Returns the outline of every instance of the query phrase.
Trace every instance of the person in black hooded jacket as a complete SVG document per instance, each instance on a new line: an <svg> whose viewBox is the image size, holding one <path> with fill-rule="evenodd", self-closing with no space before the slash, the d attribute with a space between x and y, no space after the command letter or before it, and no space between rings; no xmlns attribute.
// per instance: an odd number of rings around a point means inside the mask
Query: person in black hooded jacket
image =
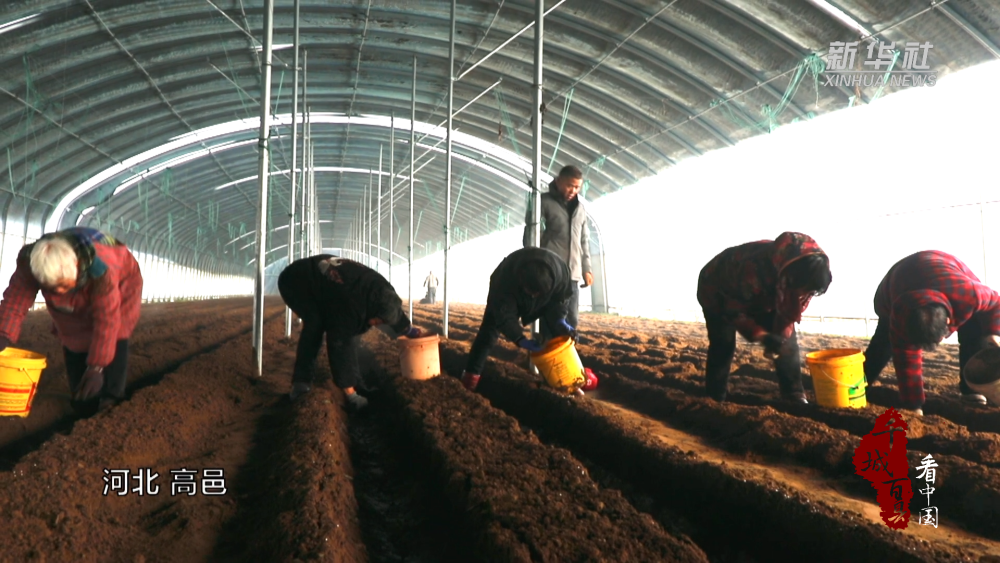
<svg viewBox="0 0 1000 563"><path fill-rule="evenodd" d="M506 257L491 275L489 292L481 326L472 346L466 368L462 375L462 383L469 391L476 388L490 351L501 334L521 348L533 352L541 351L542 345L524 336L524 326L540 319L545 329L554 336L575 335L574 328L567 323L568 306L573 293L573 284L568 267L558 255L551 251L534 247L518 249Z"/></svg>
<svg viewBox="0 0 1000 563"><path fill-rule="evenodd" d="M325 333L330 366L335 384L344 391L349 410L358 410L367 405L367 399L358 394L354 388L361 383L357 352L361 335L374 326L386 324L397 334L415 338L426 335L425 331L413 326L402 308L402 302L389 282L378 272L357 262L325 254L296 260L282 271L278 279L278 290L287 305L302 321L303 325L298 344L293 376L293 387L290 397L294 401L311 389L314 365Z"/></svg>

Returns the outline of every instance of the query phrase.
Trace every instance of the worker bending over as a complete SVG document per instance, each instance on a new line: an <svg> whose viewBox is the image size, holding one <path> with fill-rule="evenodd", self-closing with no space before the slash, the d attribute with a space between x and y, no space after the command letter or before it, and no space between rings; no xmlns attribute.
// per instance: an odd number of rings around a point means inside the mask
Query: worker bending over
<svg viewBox="0 0 1000 563"><path fill-rule="evenodd" d="M386 324L397 334L415 338L425 335L424 331L412 325L402 308L402 302L389 282L378 272L357 262L326 254L322 254L297 260L283 270L278 278L278 289L285 303L303 322L297 350L293 376L293 387L290 396L293 401L310 390L313 379L313 369L325 332L330 368L336 385L345 393L348 410L357 411L367 405L367 399L357 393L355 387L362 383L358 359L358 348L361 335L374 326Z"/></svg>
<svg viewBox="0 0 1000 563"><path fill-rule="evenodd" d="M479 331L473 343L465 370L462 375L462 383L469 391L476 388L490 351L501 334L521 348L533 352L541 351L543 347L539 343L524 336L524 326L540 319L544 329L554 336L575 335L575 330L566 320L570 300L573 294L573 281L566 263L556 254L551 251L534 247L520 249L507 256L491 275L486 307Z"/></svg>
<svg viewBox="0 0 1000 563"><path fill-rule="evenodd" d="M921 413L925 398L922 374L922 351L933 351L938 344L957 330L959 343L960 390L963 402L969 404L986 404L986 397L973 391L966 382L964 368L969 359L986 346L1000 346L1000 294L981 283L964 262L951 255L938 251L921 251L902 259L892 266L879 285L874 298L874 307L880 321L865 353L864 374L869 385L874 384L891 358L894 364L902 408Z"/></svg>
<svg viewBox="0 0 1000 563"><path fill-rule="evenodd" d="M138 263L125 244L95 229L79 227L48 234L22 248L17 258L15 271L0 303L0 351L17 341L26 314L35 301L37 293L41 292L63 348L73 407L78 414L88 414L111 407L123 399L126 383L129 339L139 320L143 280Z"/></svg>
<svg viewBox="0 0 1000 563"><path fill-rule="evenodd" d="M705 316L709 342L706 370L706 389L710 397L720 402L725 401L728 390L728 379L736 345L736 331L751 343L761 343L767 356L773 359L782 397L797 403L808 403L801 382L801 362L795 327L813 297L826 292L832 280L828 257L811 237L800 233L784 232L774 241L766 240L748 243L726 249L710 261L700 272L697 295Z"/></svg>

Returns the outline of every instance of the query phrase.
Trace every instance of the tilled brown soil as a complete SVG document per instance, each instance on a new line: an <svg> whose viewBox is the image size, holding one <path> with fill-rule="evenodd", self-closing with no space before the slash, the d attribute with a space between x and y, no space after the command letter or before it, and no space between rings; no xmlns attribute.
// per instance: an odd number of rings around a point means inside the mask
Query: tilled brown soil
<svg viewBox="0 0 1000 563"><path fill-rule="evenodd" d="M856 411L783 404L770 364L754 349L742 342L735 362L730 403L719 406L704 395L702 377L707 342L700 324L662 322L583 314L581 358L602 376L600 388L582 401L559 400L579 411L589 411L595 401L617 407L612 412L648 426L657 425L673 437L656 436L663 442L674 444L696 440L708 443L713 457L722 458L730 454L772 472L781 463L819 474L809 479L813 486L819 476L825 500L830 500L827 489L838 492L832 499L844 501L834 508L862 509L851 517L885 529L882 539L924 542L897 546L910 555L922 552L921 558L978 560L981 556L1000 555L1000 528L996 528L1000 484L995 466L998 435L985 431L1000 408L968 409L957 402L957 347L945 346L928 360L928 417L910 422L909 458L913 468L929 452L939 464L932 504L940 508L945 533L916 523L916 517L927 498L916 494L911 505L914 517L905 533L892 532L881 524L870 485L855 473L850 459L862 435L871 431L876 416L894 403L895 383L891 367L869 396L870 407ZM525 371L526 356L509 343L500 343L484 376L481 393L525 424L551 434L553 440L570 445L575 435L578 444L570 449L596 461L604 457L609 465L622 457L609 454L606 438L596 452L585 433L555 432L554 420L565 418L562 414L539 418L539 413L560 412L555 406L541 407L530 394L552 392L537 390L541 383ZM452 375L458 375L464 365L465 355L481 318L481 308L452 306L448 341L443 346L443 360ZM815 349L866 346L865 340L808 335L803 338L803 353ZM440 311L420 309L417 319L440 330ZM808 498L812 492L783 470L781 478L795 486L796 493ZM838 560L834 549L808 554ZM835 517L816 530L837 530ZM765 561L775 556L759 548L754 555ZM792 518L797 527L806 525L804 518ZM953 411L961 414L958 421L947 417ZM864 499L870 505L859 507L857 500ZM693 522L699 518L679 511ZM677 507L667 504L674 515ZM691 536L702 544L696 532Z"/></svg>
<svg viewBox="0 0 1000 563"><path fill-rule="evenodd" d="M71 415L60 349L44 312L30 314L19 346L45 353L49 359L30 418L0 417L0 561L410 561L833 561L1000 560L997 527L1000 408L968 409L957 402L956 350L946 347L928 362L928 416L910 423L910 462L930 452L940 464L934 497L944 521L938 529L914 523L898 532L881 524L873 490L850 466L852 450L894 398L892 373L867 395L872 406L855 412L781 404L771 368L755 349L740 345L730 404L718 405L704 397L700 377L706 345L702 325L583 315L581 357L602 376L600 389L580 400L561 397L544 388L524 370L526 355L508 342L498 345L477 394L468 393L450 376L423 382L399 380L395 343L375 330L366 335L362 361L370 407L348 416L322 356L315 389L294 406L287 399L297 334L286 341L280 300L268 299L263 378L256 376L250 333L250 299L229 300L146 305L132 344L128 400L109 411L79 421ZM483 309L452 304L449 340L441 344L443 366L452 375L459 374ZM123 494L105 490L104 470L154 471L156 494L132 479ZM805 347L864 347L862 341L808 335ZM195 495L172 490L172 471L194 471ZM417 306L417 323L440 326L441 307ZM226 492L212 490L203 470L222 470ZM924 507L925 497L915 494L912 509Z"/></svg>

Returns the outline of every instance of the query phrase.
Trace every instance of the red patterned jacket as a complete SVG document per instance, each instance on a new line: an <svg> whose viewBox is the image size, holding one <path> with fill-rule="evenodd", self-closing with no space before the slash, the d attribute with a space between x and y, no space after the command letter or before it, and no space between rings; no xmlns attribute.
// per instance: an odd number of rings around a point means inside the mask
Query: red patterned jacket
<svg viewBox="0 0 1000 563"><path fill-rule="evenodd" d="M1000 335L1000 294L981 283L968 266L952 255L939 251L921 251L904 258L892 266L878 287L874 300L875 313L882 319L888 318L890 323L890 340L893 351L893 361L899 385L900 398L905 406L915 407L923 404L925 399L922 376L922 350L908 341L904 324L912 309L929 304L941 304L946 308L950 319L949 336L967 322L981 322L984 334Z"/></svg>
<svg viewBox="0 0 1000 563"><path fill-rule="evenodd" d="M78 276L76 289L63 295L59 295L42 288L32 273L30 266L30 255L35 243L23 247L18 256L16 269L0 303L0 335L15 343L18 339L25 315L33 304L37 293L41 290L61 343L72 352L88 352L87 365L105 367L113 361L117 340L130 338L139 319L141 302L142 278L138 263L124 244L96 230L87 228L72 228L42 237L62 237L68 240L76 251L78 259Z"/></svg>
<svg viewBox="0 0 1000 563"><path fill-rule="evenodd" d="M780 274L788 265L805 256L825 253L812 238L801 233L785 232L773 241L766 240L747 243L726 249L710 261L700 272L697 297L706 315L721 315L735 325L740 334L750 342L759 342L769 332L788 338L794 333L794 323L799 322L811 299L811 294L802 295L786 290L779 285ZM753 318L777 310L774 326L762 327Z"/></svg>

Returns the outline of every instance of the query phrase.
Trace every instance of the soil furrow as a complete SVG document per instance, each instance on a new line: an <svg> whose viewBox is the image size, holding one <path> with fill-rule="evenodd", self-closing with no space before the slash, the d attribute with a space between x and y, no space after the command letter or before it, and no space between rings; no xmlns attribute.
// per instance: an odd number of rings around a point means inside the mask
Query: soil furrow
<svg viewBox="0 0 1000 563"><path fill-rule="evenodd" d="M435 485L445 492L454 512L461 516L463 527L455 533L471 535L480 561L707 561L706 555L688 539L669 535L647 515L640 514L616 491L601 490L587 475L583 466L566 451L541 444L534 435L521 429L514 420L488 405L483 399L468 393L452 378L441 377L426 381L414 381L398 378L386 388L389 401L403 414L398 426L421 455L413 461L428 465L435 476ZM389 364L388 371L398 373L398 367ZM392 356L392 349L381 353Z"/></svg>

